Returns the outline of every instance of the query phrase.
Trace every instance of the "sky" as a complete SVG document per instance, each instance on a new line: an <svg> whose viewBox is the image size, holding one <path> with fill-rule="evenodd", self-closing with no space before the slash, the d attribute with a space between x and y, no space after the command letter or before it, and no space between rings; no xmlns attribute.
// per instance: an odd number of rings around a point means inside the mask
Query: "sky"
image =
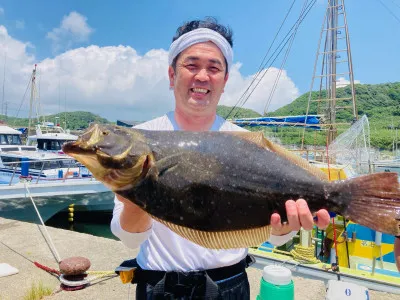
<svg viewBox="0 0 400 300"><path fill-rule="evenodd" d="M276 47L296 21L306 0L258 1L216 1L158 0L148 1L116 0L112 1L80 0L59 1L49 0L24 1L18 0L2 0L0 4L0 93L1 111L9 116L28 117L30 92L27 88L33 68L37 64L37 88L41 106L36 109L38 114L44 115L66 111L89 111L113 121L118 119L144 121L161 115L174 108L173 93L168 89L167 62L168 49L176 29L186 21L211 16L233 30L234 48L234 62L227 85L220 101L224 105L235 105L254 77L284 18L290 7L294 3L272 49ZM345 2L353 62L354 77L357 82L372 84L400 81L400 0L371 0L359 1L351 0ZM320 33L328 0L316 0L310 12L299 26L286 62L283 66L284 51L274 62L244 106L262 113L270 99L268 110L274 110L289 103L310 89ZM280 78L273 96L271 91L280 72ZM341 83L345 84L348 79L344 76Z"/></svg>

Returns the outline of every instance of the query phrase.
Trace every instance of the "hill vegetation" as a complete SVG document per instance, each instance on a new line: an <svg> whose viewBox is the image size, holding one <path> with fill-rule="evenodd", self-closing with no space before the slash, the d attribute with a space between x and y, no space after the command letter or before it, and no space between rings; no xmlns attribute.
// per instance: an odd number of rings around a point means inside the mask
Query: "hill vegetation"
<svg viewBox="0 0 400 300"><path fill-rule="evenodd" d="M394 142L396 143L396 130L400 128L400 82L390 83L372 85L368 84L359 84L355 85L358 116L367 115L370 125L370 131L371 145L382 150L384 149L391 150ZM309 94L307 92L289 104L267 115L271 116L304 115L306 111ZM293 130L293 128L282 128L278 129L282 134L282 142L286 144L296 144L301 130ZM337 123L344 122L350 123L354 120L349 110L337 111ZM351 97L351 90L350 86L337 89L337 97L344 98ZM308 133L305 144L314 144L315 134ZM317 102L312 102L310 109L309 114L317 114ZM317 138L317 144L322 145L326 143L324 137ZM351 101L341 101L340 106L351 105ZM310 98L317 99L318 93L313 91ZM347 128L339 128L339 134L346 129ZM274 130L270 129L268 131L272 132ZM288 133L292 130L292 134Z"/></svg>
<svg viewBox="0 0 400 300"><path fill-rule="evenodd" d="M250 109L242 108L235 108L234 112L235 118L252 118L261 117L261 114L258 113ZM217 114L225 118L225 117L229 115L232 109L232 107L220 105L217 108ZM229 116L232 117L232 114Z"/></svg>
<svg viewBox="0 0 400 300"><path fill-rule="evenodd" d="M366 113L368 117L370 125L370 131L371 145L382 150L384 149L391 150L397 141L397 130L400 129L400 82L390 83L372 85L368 84L358 84L355 86L356 94L357 109L359 117ZM80 111L57 114L46 116L46 121L55 122L59 122L62 126L72 130L87 128L91 122L104 123L114 123L102 117L89 112ZM303 130L299 128L287 127L276 127L260 128L254 127L249 130L263 130L267 136L274 136L280 139L283 144L300 144ZM268 114L268 116L277 116L302 115L306 114L307 105L309 94L307 93L301 96L288 105L284 106L277 110ZM324 134L318 134L314 131L307 131L305 138L305 144L322 146L326 144L326 138ZM28 127L28 119L24 118L2 117L0 114L0 118L6 121L10 126L17 127ZM250 109L239 108L235 110L235 118L245 118L260 117L260 114ZM337 111L337 122L350 123L354 120L349 110ZM352 96L350 86L337 89L337 97L344 98ZM222 105L217 107L217 114L224 117L228 115L233 107L223 106ZM317 114L317 102L312 102L310 109L309 114ZM352 105L350 101L341 101L340 106ZM311 96L312 99L317 99L318 93L312 91ZM348 126L338 129L339 134L348 128Z"/></svg>
<svg viewBox="0 0 400 300"><path fill-rule="evenodd" d="M73 112L66 112L45 116L45 121L49 122L53 122L54 124L59 123L63 128L67 128L73 130L87 128L89 124L93 122L105 124L106 123L111 123L106 119L92 113L83 111L77 111ZM24 118L6 117L0 115L0 118L6 122L9 126L16 127L27 127L29 122L29 118ZM32 124L35 125L37 121L36 119L32 119ZM43 121L43 119L40 120Z"/></svg>

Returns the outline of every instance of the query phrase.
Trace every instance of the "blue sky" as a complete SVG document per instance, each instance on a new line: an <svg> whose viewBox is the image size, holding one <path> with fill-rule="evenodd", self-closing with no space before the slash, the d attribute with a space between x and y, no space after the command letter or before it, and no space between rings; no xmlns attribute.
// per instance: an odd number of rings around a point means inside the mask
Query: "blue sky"
<svg viewBox="0 0 400 300"><path fill-rule="evenodd" d="M30 1L9 0L0 2L0 23L6 30L1 46L3 50L0 54L0 70L7 55L5 86L10 115L15 114L21 102L29 75L34 63L38 63L43 79L41 83L41 100L44 105L43 114L60 111L61 101L70 110L84 109L92 111L112 120L116 118L135 119L147 119L173 108L173 100L168 88L166 77L165 55L177 27L187 20L212 16L233 29L236 72L226 94L220 101L224 104L233 104L247 86L251 77L256 71L282 20L292 1L202 1L198 3L191 1L48 1L44 0ZM361 2L352 0L346 3L355 79L363 83L378 83L400 81L400 0L370 0ZM291 101L309 89L319 34L327 1L318 0L300 27L284 70L282 81L270 108L276 108ZM273 81L273 71L270 78L249 103L248 107L260 110ZM282 32L286 33L294 23L304 2L297 0ZM382 3L390 9L397 19L386 10ZM281 58L273 66L279 69ZM19 85L14 84L14 78L21 81ZM131 79L130 72L138 72ZM12 58L11 52L20 53ZM108 89L102 90L106 82Z"/></svg>

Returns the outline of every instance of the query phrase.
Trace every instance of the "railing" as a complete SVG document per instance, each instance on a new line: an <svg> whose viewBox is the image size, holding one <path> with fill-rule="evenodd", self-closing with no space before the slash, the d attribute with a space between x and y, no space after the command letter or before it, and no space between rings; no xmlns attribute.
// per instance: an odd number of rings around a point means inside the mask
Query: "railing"
<svg viewBox="0 0 400 300"><path fill-rule="evenodd" d="M27 179L31 181L35 180L35 184L38 184L40 180L41 182L60 181L64 182L68 179L81 180L96 180L88 170L86 175L82 175L82 168L87 168L71 158L59 158L57 159L34 159L21 161L7 162L3 162L0 172L8 172L4 169L9 169L12 173L10 180L7 184L10 186L12 185L14 179L18 173L22 174L22 164L28 164L33 162L37 163L41 163L40 170L36 168L33 169L28 167L28 175L20 175L19 179ZM75 161L76 165L72 166L69 163L66 167L59 166L61 167L51 168L45 169L45 164L49 162L59 162L61 161L71 162ZM42 175L46 175L44 170L52 170L56 172L56 174L49 177L42 177ZM31 172L32 170L39 171L39 173L34 174ZM67 176L72 174L72 178ZM58 172L62 169L62 173ZM65 168L66 172L64 173Z"/></svg>

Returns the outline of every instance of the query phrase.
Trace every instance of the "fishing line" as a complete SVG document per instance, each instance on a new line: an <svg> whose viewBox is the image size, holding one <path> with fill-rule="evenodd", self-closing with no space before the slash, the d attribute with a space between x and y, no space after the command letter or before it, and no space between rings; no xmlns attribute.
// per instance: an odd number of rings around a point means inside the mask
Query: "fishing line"
<svg viewBox="0 0 400 300"><path fill-rule="evenodd" d="M32 74L28 83L26 89L22 98L21 103L18 109L17 113L15 117L16 118L18 118L19 113L23 104L24 104L26 94L28 90L32 80L33 76L33 74ZM16 120L15 118L14 122L15 125Z"/></svg>
<svg viewBox="0 0 400 300"><path fill-rule="evenodd" d="M278 83L280 79L283 69L285 65L290 52L294 41L297 34L298 28L300 24L301 23L297 23L297 25L295 29L294 30L294 34L290 37L290 42L287 49L286 50L284 58L279 69L278 75L275 80L269 96L265 106L263 114L266 115L268 109L272 101L272 97L273 97L277 88ZM304 12L308 3L308 0L306 0L302 8L299 18L303 15Z"/></svg>
<svg viewBox="0 0 400 300"><path fill-rule="evenodd" d="M247 97L245 96L246 92L242 94L242 95L239 99L235 105L230 111L225 118L228 118L236 107L239 106L243 106L247 101L259 84L270 68L275 61L283 50L283 49L290 40L294 33L292 32L293 30L297 25L302 23L316 2L316 0L313 1L313 2L308 5L305 13L299 17L295 23L288 32L281 42L277 47L268 60L263 66L264 71L263 74L255 86ZM267 69L266 66L273 57L275 55L275 57L269 65ZM251 87L249 86L250 87L246 90L248 91ZM255 75L258 77L259 74ZM235 117L237 113L233 116L234 117ZM274 54L278 52L276 55Z"/></svg>
<svg viewBox="0 0 400 300"><path fill-rule="evenodd" d="M399 8L400 8L400 5L396 2L393 0L391 0L393 4Z"/></svg>
<svg viewBox="0 0 400 300"><path fill-rule="evenodd" d="M253 89L247 97L243 103L242 106L246 103L252 94L253 93L272 66L272 65L278 57L283 50L286 45L296 33L297 32L292 32L289 37L284 44L280 49L278 53L270 64L265 70L263 74ZM303 17L301 14L298 19L291 29L291 31L295 28L297 28L302 22L313 6L316 2L315 0L314 2L308 5L307 9L308 9L306 13L305 12Z"/></svg>
<svg viewBox="0 0 400 300"><path fill-rule="evenodd" d="M376 0L393 16L400 24L400 18L395 15L391 9L384 4L381 0Z"/></svg>
<svg viewBox="0 0 400 300"><path fill-rule="evenodd" d="M248 91L257 78L261 72L263 68L265 60L267 57L280 32L296 1L297 0L294 0L291 5L284 18L277 32L276 33L272 42L263 58L259 66L255 76L253 78L249 85L243 93L239 99L238 102L241 101L241 100ZM226 117L227 118L235 107L238 105L236 104L231 110Z"/></svg>

